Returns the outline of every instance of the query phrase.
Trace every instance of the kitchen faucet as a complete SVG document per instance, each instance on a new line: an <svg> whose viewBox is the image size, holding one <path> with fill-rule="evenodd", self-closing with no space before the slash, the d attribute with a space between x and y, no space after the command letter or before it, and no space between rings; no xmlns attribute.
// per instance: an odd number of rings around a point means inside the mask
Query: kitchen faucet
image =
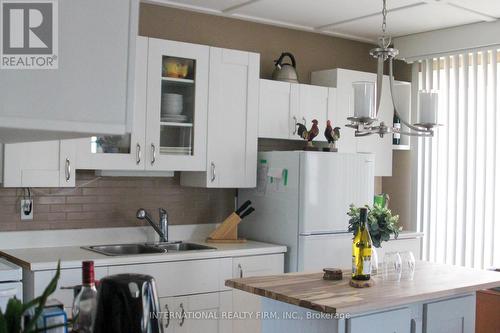
<svg viewBox="0 0 500 333"><path fill-rule="evenodd" d="M158 226L152 219L145 209L141 208L137 211L136 216L137 218L142 220L145 219L153 228L160 237L160 242L168 242L168 215L166 210L162 208L159 208L159 217L160 221Z"/></svg>

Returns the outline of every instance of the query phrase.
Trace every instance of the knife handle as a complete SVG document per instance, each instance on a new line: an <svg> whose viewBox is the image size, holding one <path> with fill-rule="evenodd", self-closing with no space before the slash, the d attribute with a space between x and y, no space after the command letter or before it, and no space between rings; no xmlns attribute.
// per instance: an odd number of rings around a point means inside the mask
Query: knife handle
<svg viewBox="0 0 500 333"><path fill-rule="evenodd" d="M252 207L251 207L248 209L240 215L240 218L243 219L245 217L249 215L254 211L256 210Z"/></svg>
<svg viewBox="0 0 500 333"><path fill-rule="evenodd" d="M239 215L247 208L251 205L251 201L249 200L245 201L235 212L238 216Z"/></svg>

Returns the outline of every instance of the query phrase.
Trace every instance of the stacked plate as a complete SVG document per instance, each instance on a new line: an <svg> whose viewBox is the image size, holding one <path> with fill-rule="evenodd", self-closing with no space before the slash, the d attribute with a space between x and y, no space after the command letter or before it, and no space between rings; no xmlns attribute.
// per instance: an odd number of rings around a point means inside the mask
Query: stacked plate
<svg viewBox="0 0 500 333"><path fill-rule="evenodd" d="M160 147L160 154L179 155L191 155L192 149L191 147Z"/></svg>
<svg viewBox="0 0 500 333"><path fill-rule="evenodd" d="M183 95L179 94L171 93L164 93L162 94L161 103L161 116L163 117L173 115L181 115L181 114L183 110Z"/></svg>
<svg viewBox="0 0 500 333"><path fill-rule="evenodd" d="M189 117L186 115L181 115L183 114L177 115L167 114L163 114L163 112L162 111L161 117L161 121L164 122L177 122L184 123L189 122Z"/></svg>

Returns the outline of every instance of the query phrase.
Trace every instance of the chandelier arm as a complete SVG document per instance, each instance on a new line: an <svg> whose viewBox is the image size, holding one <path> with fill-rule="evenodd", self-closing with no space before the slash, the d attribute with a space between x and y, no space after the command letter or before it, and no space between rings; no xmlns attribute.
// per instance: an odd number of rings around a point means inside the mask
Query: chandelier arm
<svg viewBox="0 0 500 333"><path fill-rule="evenodd" d="M394 87L393 66L393 58L389 58L389 81L391 97L394 108L394 111L403 124L412 130L422 133L428 133L432 135L433 131L431 130L418 127L411 124L404 119L398 111L396 105L394 97Z"/></svg>
<svg viewBox="0 0 500 333"><path fill-rule="evenodd" d="M384 59L382 55L377 56L377 83L376 87L377 93L377 98L376 113L375 118L378 118L379 110L381 101L381 97L383 85L383 75L384 63Z"/></svg>

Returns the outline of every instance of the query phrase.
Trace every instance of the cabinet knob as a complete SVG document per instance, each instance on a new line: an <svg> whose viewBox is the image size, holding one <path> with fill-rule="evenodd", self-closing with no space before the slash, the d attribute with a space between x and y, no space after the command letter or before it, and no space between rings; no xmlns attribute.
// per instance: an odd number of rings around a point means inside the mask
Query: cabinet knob
<svg viewBox="0 0 500 333"><path fill-rule="evenodd" d="M239 276L241 278L243 278L243 270L241 264L238 264Z"/></svg>
<svg viewBox="0 0 500 333"><path fill-rule="evenodd" d="M297 131L297 118L294 116L292 117L294 121L294 126L293 133L291 134L296 135Z"/></svg>
<svg viewBox="0 0 500 333"><path fill-rule="evenodd" d="M137 165L140 164L141 160L141 147L139 143L137 143L136 146L136 163Z"/></svg>
<svg viewBox="0 0 500 333"><path fill-rule="evenodd" d="M151 165L155 165L154 164L156 160L156 148L154 144L152 142L151 145L151 154L152 152L151 161Z"/></svg>
<svg viewBox="0 0 500 333"><path fill-rule="evenodd" d="M71 164L69 158L66 158L65 163L65 178L66 182L69 182L71 177Z"/></svg>

